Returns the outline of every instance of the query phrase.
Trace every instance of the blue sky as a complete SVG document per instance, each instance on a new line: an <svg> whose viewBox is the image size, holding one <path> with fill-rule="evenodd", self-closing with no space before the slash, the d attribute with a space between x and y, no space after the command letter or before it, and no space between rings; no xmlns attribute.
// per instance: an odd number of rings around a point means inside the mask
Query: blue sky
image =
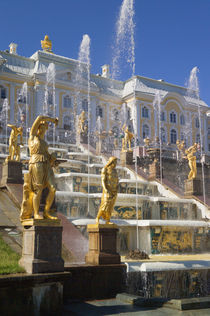
<svg viewBox="0 0 210 316"><path fill-rule="evenodd" d="M135 45L136 69L135 74L156 79L163 79L168 82L179 85L184 86L190 74L191 69L196 65L199 69L199 75L200 97L210 106L210 0L135 0ZM25 0L0 0L0 21L1 31L0 50L5 50L12 41L18 44L18 54L25 56L31 56L36 50L40 49L40 40L44 38L45 33L49 35L53 43L53 51L57 54L72 58L77 58L80 44L83 34L88 34L91 39L91 55L92 73L97 73L101 71L100 67L105 63L112 64L113 51L112 47L114 42L115 26L122 0L62 0L58 1L40 0L35 1ZM125 67L122 72L121 80L128 79L132 73L130 69Z"/></svg>

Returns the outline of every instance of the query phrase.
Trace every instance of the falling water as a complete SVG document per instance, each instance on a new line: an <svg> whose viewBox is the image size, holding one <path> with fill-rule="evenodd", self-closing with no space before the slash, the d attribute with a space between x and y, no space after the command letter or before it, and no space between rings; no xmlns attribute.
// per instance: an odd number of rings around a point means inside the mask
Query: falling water
<svg viewBox="0 0 210 316"><path fill-rule="evenodd" d="M56 117L56 111L55 92L55 78L56 74L55 67L54 63L50 63L47 69L46 74L46 78L45 91L43 109L43 114L52 117ZM55 125L53 125L53 147L55 144Z"/></svg>
<svg viewBox="0 0 210 316"><path fill-rule="evenodd" d="M20 93L20 95L25 104L25 133L26 137L25 135L25 139L26 147L28 142L27 136L28 124L28 86L26 81L22 86Z"/></svg>
<svg viewBox="0 0 210 316"><path fill-rule="evenodd" d="M88 113L88 119L87 117L88 123L88 214L90 213L89 211L90 203L89 198L90 184L89 171L90 157L89 153L90 137L90 37L86 34L85 34L80 45L79 53L78 58L79 62L78 69L78 76L77 76L80 80L79 86L82 85L82 76L83 74L87 76L87 89ZM84 69L84 74L83 72Z"/></svg>
<svg viewBox="0 0 210 316"><path fill-rule="evenodd" d="M199 86L198 79L197 75L198 69L197 67L194 67L191 71L189 79L187 88L188 96L195 98L199 101L200 100L199 93ZM204 168L203 151L203 145L202 128L201 111L201 107L199 102L198 104L198 111L199 125L200 143L201 160L202 172L203 191L204 204L205 203L206 203L205 184Z"/></svg>
<svg viewBox="0 0 210 316"><path fill-rule="evenodd" d="M159 139L160 161L160 180L162 185L162 149L162 143L161 126L161 96L159 91L156 92L153 102L154 114L155 116L156 114L155 121L155 141L157 146L157 135Z"/></svg>
<svg viewBox="0 0 210 316"><path fill-rule="evenodd" d="M134 18L134 0L124 0L121 6L120 10L119 17L116 24L116 37L115 44L113 47L114 52L113 56L112 67L112 76L115 80L120 74L120 68L126 58L126 64L129 64L132 70L132 76L135 72L135 48L134 31L135 27Z"/></svg>
<svg viewBox="0 0 210 316"><path fill-rule="evenodd" d="M5 122L5 144L7 144L7 131L8 117L9 105L8 100L9 99L5 98L3 104L1 114L1 118L2 122ZM7 150L7 147L6 148Z"/></svg>

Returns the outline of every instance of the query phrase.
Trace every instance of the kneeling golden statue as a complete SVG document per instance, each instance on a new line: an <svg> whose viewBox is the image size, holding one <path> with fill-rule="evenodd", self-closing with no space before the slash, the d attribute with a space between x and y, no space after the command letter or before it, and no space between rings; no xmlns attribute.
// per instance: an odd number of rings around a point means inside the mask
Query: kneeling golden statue
<svg viewBox="0 0 210 316"><path fill-rule="evenodd" d="M50 209L54 199L55 193L54 175L52 167L56 159L55 155L48 152L48 146L44 139L45 133L48 128L48 122L51 122L57 125L59 119L55 118L51 118L47 116L38 116L34 122L30 131L29 142L28 140L30 154L29 167L29 173L24 175L23 199L21 209L21 213L20 217L21 221L32 218L33 213L34 219L44 219L42 218L51 219L58 219L50 214ZM48 188L48 196L47 194L44 210L43 217L39 213L40 202L42 194L43 189Z"/></svg>
<svg viewBox="0 0 210 316"><path fill-rule="evenodd" d="M101 216L106 222L106 224L112 224L110 221L111 215L113 211L115 203L117 198L118 186L119 180L118 182L118 177L116 169L117 159L116 157L110 157L107 163L103 169L102 168L101 176L103 191L101 202L98 213L96 219L96 223L99 223L99 220Z"/></svg>

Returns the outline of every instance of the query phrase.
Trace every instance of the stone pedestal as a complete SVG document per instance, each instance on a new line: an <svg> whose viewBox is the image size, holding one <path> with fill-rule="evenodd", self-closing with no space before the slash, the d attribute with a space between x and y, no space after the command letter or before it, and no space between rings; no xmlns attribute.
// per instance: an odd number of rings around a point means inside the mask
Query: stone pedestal
<svg viewBox="0 0 210 316"><path fill-rule="evenodd" d="M64 262L61 256L62 246L62 227L59 220L32 220L26 220L21 224L24 226L23 231L23 241L22 256L19 262L20 265L25 268L26 272L29 273L57 272L64 272Z"/></svg>
<svg viewBox="0 0 210 316"><path fill-rule="evenodd" d="M91 224L87 226L87 230L89 234L89 251L85 258L86 263L89 264L99 265L104 264L120 264L120 255L116 252L117 244L117 233L118 229L116 225L112 224Z"/></svg>
<svg viewBox="0 0 210 316"><path fill-rule="evenodd" d="M192 180L187 179L186 181L185 179L185 195L202 195L202 187L201 180L199 179L190 179Z"/></svg>
<svg viewBox="0 0 210 316"><path fill-rule="evenodd" d="M120 154L120 162L122 166L128 165L132 165L133 163L133 151L122 151Z"/></svg>
<svg viewBox="0 0 210 316"><path fill-rule="evenodd" d="M5 185L8 183L18 184L22 184L23 183L22 170L22 164L21 162L13 161L7 161L9 162L4 162L2 168L2 174L1 185Z"/></svg>
<svg viewBox="0 0 210 316"><path fill-rule="evenodd" d="M152 164L149 165L149 180L154 180L152 179L160 178L160 165L159 161L154 160Z"/></svg>

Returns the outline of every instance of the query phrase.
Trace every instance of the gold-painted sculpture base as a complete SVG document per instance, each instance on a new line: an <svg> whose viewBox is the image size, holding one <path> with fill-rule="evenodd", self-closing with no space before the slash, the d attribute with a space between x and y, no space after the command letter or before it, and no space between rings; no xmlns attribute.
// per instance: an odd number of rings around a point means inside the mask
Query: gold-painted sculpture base
<svg viewBox="0 0 210 316"><path fill-rule="evenodd" d="M120 256L117 252L117 235L118 229L115 224L92 224L87 226L87 230L89 234L89 251L86 256L85 260L87 264L101 265L106 264L120 264Z"/></svg>
<svg viewBox="0 0 210 316"><path fill-rule="evenodd" d="M59 219L52 220L48 219L35 219L31 218L33 219L26 219L21 222L22 226L61 226L61 220Z"/></svg>

